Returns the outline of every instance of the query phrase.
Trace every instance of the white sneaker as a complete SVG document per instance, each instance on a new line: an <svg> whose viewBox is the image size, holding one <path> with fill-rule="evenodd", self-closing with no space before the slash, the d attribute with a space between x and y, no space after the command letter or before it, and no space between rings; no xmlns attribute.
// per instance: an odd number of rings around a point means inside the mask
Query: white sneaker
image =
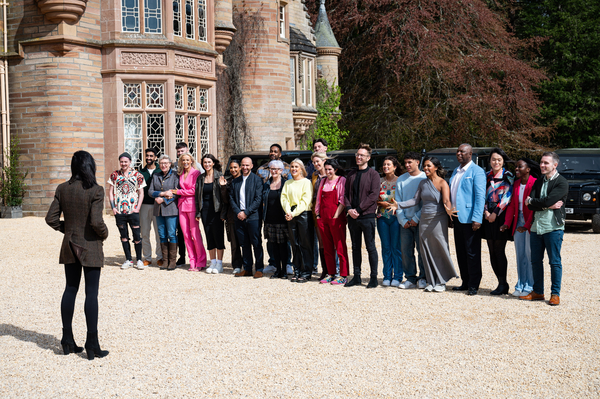
<svg viewBox="0 0 600 399"><path fill-rule="evenodd" d="M414 284L408 280L407 280L405 281L399 285L399 288L402 289L416 289L418 285Z"/></svg>
<svg viewBox="0 0 600 399"><path fill-rule="evenodd" d="M142 260L138 260L135 266L138 270L142 270L146 268L147 267Z"/></svg>
<svg viewBox="0 0 600 399"><path fill-rule="evenodd" d="M521 291L515 290L512 294L513 296L518 297L522 296L523 294L523 292Z"/></svg>
<svg viewBox="0 0 600 399"><path fill-rule="evenodd" d="M277 271L276 267L275 267L271 265L267 265L263 270L263 274L269 273L273 273Z"/></svg>
<svg viewBox="0 0 600 399"><path fill-rule="evenodd" d="M433 289L436 292L444 292L446 289L445 285L441 284L434 286Z"/></svg>
<svg viewBox="0 0 600 399"><path fill-rule="evenodd" d="M398 287L400 286L400 282L399 280L393 279L391 283L391 286L394 287Z"/></svg>
<svg viewBox="0 0 600 399"><path fill-rule="evenodd" d="M286 269L286 273L289 275L293 275L294 274L294 270L292 265L287 265Z"/></svg>
<svg viewBox="0 0 600 399"><path fill-rule="evenodd" d="M418 288L421 289L425 289L427 285L427 283L425 279L419 279L417 283Z"/></svg>
<svg viewBox="0 0 600 399"><path fill-rule="evenodd" d="M236 274L241 272L241 268L236 268L233 270L233 274Z"/></svg>
<svg viewBox="0 0 600 399"><path fill-rule="evenodd" d="M434 287L430 284L425 287L425 291L430 292L432 292L434 289Z"/></svg>
<svg viewBox="0 0 600 399"><path fill-rule="evenodd" d="M205 269L205 272L208 274L212 274L213 272L213 265L210 266Z"/></svg>
<svg viewBox="0 0 600 399"><path fill-rule="evenodd" d="M391 285L391 284L390 280L383 280L382 285L382 286L386 286L386 287Z"/></svg>
<svg viewBox="0 0 600 399"><path fill-rule="evenodd" d="M125 270L133 266L133 263L131 261L127 260L122 264L121 269L124 270Z"/></svg>
<svg viewBox="0 0 600 399"><path fill-rule="evenodd" d="M215 267L212 268L212 273L214 274L218 274L223 272L223 268L222 263L217 262L215 266Z"/></svg>

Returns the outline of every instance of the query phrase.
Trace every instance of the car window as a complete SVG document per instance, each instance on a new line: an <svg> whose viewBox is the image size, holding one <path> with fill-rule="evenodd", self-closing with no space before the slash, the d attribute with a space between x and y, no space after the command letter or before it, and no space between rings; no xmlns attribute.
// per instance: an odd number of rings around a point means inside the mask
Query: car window
<svg viewBox="0 0 600 399"><path fill-rule="evenodd" d="M600 172L600 156L596 155L566 155L562 154L564 155L560 155L560 160L557 168L559 172L583 173L588 172Z"/></svg>

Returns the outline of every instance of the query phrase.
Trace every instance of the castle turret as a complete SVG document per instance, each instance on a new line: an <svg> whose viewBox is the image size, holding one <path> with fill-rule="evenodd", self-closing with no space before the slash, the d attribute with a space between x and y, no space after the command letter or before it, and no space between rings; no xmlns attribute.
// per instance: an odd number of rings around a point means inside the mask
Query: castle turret
<svg viewBox="0 0 600 399"><path fill-rule="evenodd" d="M329 22L325 6L325 0L321 0L319 12L315 28L315 32L317 53L317 69L319 74L326 79L329 85L338 84L338 58L342 51L334 35Z"/></svg>

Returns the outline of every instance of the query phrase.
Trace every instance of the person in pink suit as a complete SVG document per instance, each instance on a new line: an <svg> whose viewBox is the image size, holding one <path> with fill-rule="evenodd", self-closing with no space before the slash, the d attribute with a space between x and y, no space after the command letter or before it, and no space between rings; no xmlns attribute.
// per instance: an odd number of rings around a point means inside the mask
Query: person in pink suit
<svg viewBox="0 0 600 399"><path fill-rule="evenodd" d="M190 261L190 266L189 271L199 271L205 269L207 264L207 260L206 251L203 243L198 221L195 218L196 213L195 192L196 182L201 173L195 168L196 162L193 156L188 152L180 156L178 162L179 188L171 190L174 195L178 195L179 220L188 254Z"/></svg>

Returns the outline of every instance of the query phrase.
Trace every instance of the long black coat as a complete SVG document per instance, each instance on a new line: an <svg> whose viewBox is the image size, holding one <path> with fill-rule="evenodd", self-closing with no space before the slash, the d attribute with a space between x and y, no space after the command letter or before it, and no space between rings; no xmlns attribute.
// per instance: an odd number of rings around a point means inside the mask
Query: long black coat
<svg viewBox="0 0 600 399"><path fill-rule="evenodd" d="M102 214L104 206L104 189L100 186L95 186L87 190L83 189L81 181L63 182L56 190L54 199L46 216L46 223L55 230L62 232L64 236L61 248L59 263L64 264L76 263L77 260L71 246L78 246L83 248L79 260L83 266L92 267L104 267L103 241L108 237L108 229L103 220ZM61 212L64 216L64 221L60 221Z"/></svg>

